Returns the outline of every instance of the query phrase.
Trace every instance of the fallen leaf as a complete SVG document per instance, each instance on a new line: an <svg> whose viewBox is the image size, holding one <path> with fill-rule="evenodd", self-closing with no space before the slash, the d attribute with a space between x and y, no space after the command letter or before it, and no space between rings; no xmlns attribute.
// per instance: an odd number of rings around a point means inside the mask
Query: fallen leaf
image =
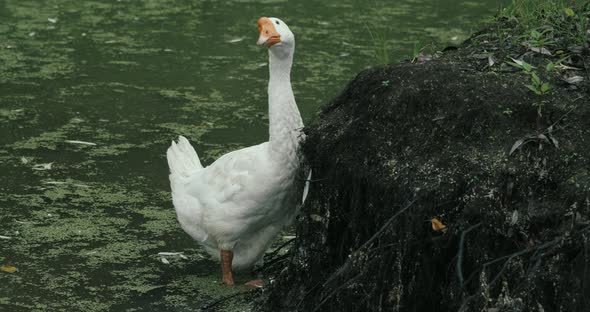
<svg viewBox="0 0 590 312"><path fill-rule="evenodd" d="M564 79L567 83L572 84L576 84L581 82L585 79L583 77L579 76L575 75L577 76L572 76Z"/></svg>
<svg viewBox="0 0 590 312"><path fill-rule="evenodd" d="M554 136L549 136L550 139L554 146L559 149L559 144L558 140L553 137Z"/></svg>
<svg viewBox="0 0 590 312"><path fill-rule="evenodd" d="M519 214L517 210L514 210L511 216L510 226L511 225L515 225L518 221L519 218Z"/></svg>
<svg viewBox="0 0 590 312"><path fill-rule="evenodd" d="M494 60L493 56L489 55L491 56L488 56L488 63L489 67L492 67L495 63L495 58Z"/></svg>
<svg viewBox="0 0 590 312"><path fill-rule="evenodd" d="M513 61L515 63L521 66L522 66L524 62L522 60L518 60L513 58L511 58Z"/></svg>
<svg viewBox="0 0 590 312"><path fill-rule="evenodd" d="M0 266L0 271L1 271L9 273L13 273L17 271L17 268L13 266L9 266L3 265L5 266Z"/></svg>
<svg viewBox="0 0 590 312"><path fill-rule="evenodd" d="M6 240L11 239L11 237L2 235L0 235L0 239L8 239Z"/></svg>
<svg viewBox="0 0 590 312"><path fill-rule="evenodd" d="M537 135L537 138L546 142L549 142L549 139L543 134L541 133Z"/></svg>
<svg viewBox="0 0 590 312"><path fill-rule="evenodd" d="M433 230L438 232L443 231L441 232L446 233L447 229L446 225L444 225L441 221L436 218L433 218L429 221L431 221L432 228Z"/></svg>
<svg viewBox="0 0 590 312"><path fill-rule="evenodd" d="M543 47L540 48L536 47L531 47L530 50L537 53L549 56L552 56L551 52L547 49Z"/></svg>
<svg viewBox="0 0 590 312"><path fill-rule="evenodd" d="M526 139L518 139L513 145L509 153L509 155L511 155L521 146L522 146L525 140Z"/></svg>

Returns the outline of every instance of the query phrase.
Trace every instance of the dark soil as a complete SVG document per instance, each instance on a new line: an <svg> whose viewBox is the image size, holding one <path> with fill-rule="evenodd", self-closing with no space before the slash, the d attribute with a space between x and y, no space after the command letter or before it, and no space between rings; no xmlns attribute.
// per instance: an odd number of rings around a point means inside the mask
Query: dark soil
<svg viewBox="0 0 590 312"><path fill-rule="evenodd" d="M589 55L587 46L570 54L565 63L585 79L574 86L562 81L573 70L563 69L541 75L553 85L548 95L537 95L525 86L530 83L530 76L504 63L512 57L540 66L548 61L546 57L520 46L499 46L486 39L489 30L477 34L461 48L448 50L434 59L417 64L407 63L372 69L360 73L337 98L323 108L319 118L305 130L308 136L302 150L313 168L314 178L309 196L297 224L297 238L280 271L260 300L260 310L275 311L587 311L590 304L590 144ZM447 227L444 231L432 229L431 218L437 218Z"/></svg>

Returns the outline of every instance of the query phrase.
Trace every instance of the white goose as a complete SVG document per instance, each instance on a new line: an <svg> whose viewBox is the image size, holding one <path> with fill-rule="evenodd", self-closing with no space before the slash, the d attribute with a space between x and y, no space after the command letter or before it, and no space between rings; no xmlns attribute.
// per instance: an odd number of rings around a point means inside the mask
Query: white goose
<svg viewBox="0 0 590 312"><path fill-rule="evenodd" d="M189 235L203 245L210 254L221 262L224 283L230 286L234 284L232 269L243 269L250 268L261 259L270 242L284 226L292 221L301 202L296 185L300 162L297 151L303 135L300 131L303 126L302 120L294 98L290 80L290 75L295 45L294 35L286 24L279 19L262 17L258 21L259 38L257 44L268 47L270 76L268 87L269 117L269 141L261 144L231 152L222 156L208 167L202 167L196 152L186 138L180 136L177 143L173 142L167 152L173 201L180 224Z"/></svg>

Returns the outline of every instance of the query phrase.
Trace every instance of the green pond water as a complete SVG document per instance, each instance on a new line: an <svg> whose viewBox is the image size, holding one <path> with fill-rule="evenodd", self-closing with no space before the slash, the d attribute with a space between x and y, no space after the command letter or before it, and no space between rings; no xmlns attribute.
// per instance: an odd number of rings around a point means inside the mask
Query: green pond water
<svg viewBox="0 0 590 312"><path fill-rule="evenodd" d="M223 296L246 290L241 286L231 288L221 285L219 268L178 226L170 197L165 152L171 140L180 134L188 136L207 165L226 152L267 140L266 82L268 77L267 52L256 46L256 22L259 16L277 16L289 24L297 39L293 79L296 98L305 121L310 121L319 107L336 95L359 71L380 62L375 56L375 46L386 46L391 61L409 58L414 48L435 42L442 46L461 43L483 18L491 17L499 4L495 1L432 0L366 1L341 0L299 1L112 0L108 1L43 0L2 0L0 10L0 311L195 311ZM187 259L167 255L168 264L163 262L158 252L182 252ZM247 304L236 303L221 308L229 311L250 309ZM249 280L250 275L239 275L238 282Z"/></svg>

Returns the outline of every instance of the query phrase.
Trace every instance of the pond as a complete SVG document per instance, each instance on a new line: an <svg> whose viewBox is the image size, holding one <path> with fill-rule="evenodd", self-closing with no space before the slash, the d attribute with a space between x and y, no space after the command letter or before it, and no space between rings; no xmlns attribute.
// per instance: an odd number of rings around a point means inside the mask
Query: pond
<svg viewBox="0 0 590 312"><path fill-rule="evenodd" d="M170 198L165 152L171 140L181 133L189 138L207 165L225 152L266 141L268 124L266 94L268 72L266 51L256 46L256 22L259 16L276 16L288 23L298 39L293 72L294 93L305 121L309 123L320 106L336 95L360 70L383 62L407 59L424 46L435 43L440 47L458 44L497 10L497 1L439 0L362 1L358 0L295 1L126 0L94 1L50 0L4 0L0 5L0 311L193 311L221 297L244 290L242 286L229 288L220 284L220 269L178 225ZM159 256L159 252L181 252L183 256ZM249 276L238 276L238 282L247 280Z"/></svg>

